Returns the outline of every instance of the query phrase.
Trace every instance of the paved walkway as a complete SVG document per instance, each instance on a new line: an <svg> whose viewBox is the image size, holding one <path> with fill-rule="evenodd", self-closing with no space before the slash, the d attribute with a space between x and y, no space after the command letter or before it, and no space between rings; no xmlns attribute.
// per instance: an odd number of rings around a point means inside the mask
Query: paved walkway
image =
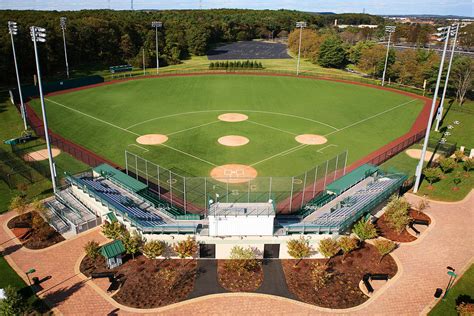
<svg viewBox="0 0 474 316"><path fill-rule="evenodd" d="M433 292L438 287L444 287L447 282L446 266L450 265L460 271L466 268L474 257L474 234L471 229L474 225L474 190L464 201L457 203L432 202L426 213L432 217L433 223L420 239L410 244L403 244L393 254L400 264L400 272L387 287L361 306L349 310L337 311L342 314L387 315L413 315L422 314L429 305L433 303ZM5 257L17 272L25 271L31 268L35 268L40 279L47 276L52 278L43 283L44 290L39 293L59 313L66 315L98 315L139 313L139 310L123 307L113 301L94 284L77 273L77 264L83 254L83 246L88 240L106 241L97 228L75 238L43 250L33 251L20 247L6 227L6 222L15 215L11 212L0 216L0 248L5 249ZM193 314L246 314L251 315L264 314L285 315L289 314L308 315L317 315L337 312L280 297L261 294L230 293L206 296L153 310L147 310L148 314L188 315ZM420 198L407 194L408 199L413 202Z"/></svg>

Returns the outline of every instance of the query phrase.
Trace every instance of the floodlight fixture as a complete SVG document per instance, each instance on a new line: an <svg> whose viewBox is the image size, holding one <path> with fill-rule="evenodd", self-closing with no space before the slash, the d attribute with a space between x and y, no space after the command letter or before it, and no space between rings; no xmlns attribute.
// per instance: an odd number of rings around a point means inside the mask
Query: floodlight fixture
<svg viewBox="0 0 474 316"><path fill-rule="evenodd" d="M155 33L156 51L156 70L157 76L159 73L159 49L158 32L158 28L161 28L163 24L161 21L153 21L151 24L151 26L155 28Z"/></svg>
<svg viewBox="0 0 474 316"><path fill-rule="evenodd" d="M66 29L66 25L67 19L66 17L60 17L60 26L62 29Z"/></svg>
<svg viewBox="0 0 474 316"><path fill-rule="evenodd" d="M388 37L386 56L385 61L383 74L382 79L382 86L384 86L385 82L386 71L387 69L390 46L391 36L395 31L396 30L396 26L386 26L385 29L385 33L386 31L389 35L389 39Z"/></svg>

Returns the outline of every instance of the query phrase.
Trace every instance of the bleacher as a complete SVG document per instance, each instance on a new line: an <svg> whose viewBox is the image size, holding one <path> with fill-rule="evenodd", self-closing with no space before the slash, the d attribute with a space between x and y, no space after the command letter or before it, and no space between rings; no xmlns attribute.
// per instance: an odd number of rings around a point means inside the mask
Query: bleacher
<svg viewBox="0 0 474 316"><path fill-rule="evenodd" d="M295 224L286 226L285 230L287 234L296 233L339 233L350 227L356 221L362 216L370 211L396 191L403 183L408 178L404 175L398 174L388 176L378 177L372 182L368 184L365 188L358 191L341 201L337 206L332 208L328 213L324 213L313 221L308 223L302 222Z"/></svg>
<svg viewBox="0 0 474 316"><path fill-rule="evenodd" d="M316 210L321 207L325 205L337 197L337 195L331 193L325 192L318 195L303 206L296 214L304 218L308 216L314 212Z"/></svg>
<svg viewBox="0 0 474 316"><path fill-rule="evenodd" d="M120 65L116 66L110 66L109 69L112 74L117 73L124 72L128 72L133 70L133 67L130 65Z"/></svg>

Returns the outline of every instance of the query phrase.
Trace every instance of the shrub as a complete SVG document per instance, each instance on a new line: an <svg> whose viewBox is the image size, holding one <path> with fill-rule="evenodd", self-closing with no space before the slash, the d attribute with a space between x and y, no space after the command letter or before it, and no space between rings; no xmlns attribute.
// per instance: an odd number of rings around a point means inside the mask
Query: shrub
<svg viewBox="0 0 474 316"><path fill-rule="evenodd" d="M394 195L391 197L389 202L386 207L385 213L385 217L387 220L388 224L400 234L406 226L410 223L411 219L408 213L410 205L405 198Z"/></svg>
<svg viewBox="0 0 474 316"><path fill-rule="evenodd" d="M88 257L94 260L100 255L100 246L98 242L94 240L87 242L83 249L85 250L87 257Z"/></svg>
<svg viewBox="0 0 474 316"><path fill-rule="evenodd" d="M173 249L177 254L179 257L183 259L187 257L193 257L197 254L198 245L195 239L189 236L186 240L179 241L179 242L174 245Z"/></svg>
<svg viewBox="0 0 474 316"><path fill-rule="evenodd" d="M133 260L135 259L135 255L141 248L144 242L144 240L140 234L136 231L135 231L131 234L127 231L123 235L121 239L124 246L125 250L126 253L132 255Z"/></svg>
<svg viewBox="0 0 474 316"><path fill-rule="evenodd" d="M468 158L464 161L463 166L464 170L468 172L472 170L473 168L474 170L474 158Z"/></svg>
<svg viewBox="0 0 474 316"><path fill-rule="evenodd" d="M357 235L357 236L361 241L365 241L365 240L374 238L378 236L377 231L375 227L369 220L361 219L354 226L352 232Z"/></svg>
<svg viewBox="0 0 474 316"><path fill-rule="evenodd" d="M319 245L318 250L324 257L328 259L328 261L340 251L340 249L337 241L331 238L325 238L320 241Z"/></svg>
<svg viewBox="0 0 474 316"><path fill-rule="evenodd" d="M456 169L456 161L452 158L439 158L438 161L440 167L443 172L443 173L447 173L451 172L455 167Z"/></svg>
<svg viewBox="0 0 474 316"><path fill-rule="evenodd" d="M327 264L317 263L317 262L312 264L310 273L311 279L314 285L315 290L318 290L324 287L328 282L332 276L332 273L329 273Z"/></svg>
<svg viewBox="0 0 474 316"><path fill-rule="evenodd" d="M21 195L17 195L19 196L14 196L10 201L9 208L10 210L14 210L19 214L22 219L23 217L23 216L27 211L28 207L28 203L25 197Z"/></svg>
<svg viewBox="0 0 474 316"><path fill-rule="evenodd" d="M22 315L26 314L27 310L27 305L25 301L15 288L9 285L7 285L5 289L5 298L0 301L0 315Z"/></svg>
<svg viewBox="0 0 474 316"><path fill-rule="evenodd" d="M455 158L454 158L456 162L458 162L462 161L465 156L464 153L464 151L458 150L457 149L454 153Z"/></svg>
<svg viewBox="0 0 474 316"><path fill-rule="evenodd" d="M343 252L343 260L344 260L347 254L352 251L358 248L359 244L359 242L357 239L347 236L341 236L343 237L339 238L337 242L338 242L339 247Z"/></svg>
<svg viewBox="0 0 474 316"><path fill-rule="evenodd" d="M442 175L442 171L438 168L433 167L431 168L426 168L423 170L423 174L427 180L430 184L431 185L436 181L440 179Z"/></svg>
<svg viewBox="0 0 474 316"><path fill-rule="evenodd" d="M230 260L226 262L225 268L231 270L235 271L239 276L243 273L253 271L258 267L259 263L257 259L254 251L251 247L245 248L238 246L234 246L231 250L230 256Z"/></svg>
<svg viewBox="0 0 474 316"><path fill-rule="evenodd" d="M389 240L383 239L379 239L381 240L376 240L374 243L374 245L380 254L381 255L379 263L381 262L384 257L385 256L391 252L396 248L396 244L393 242Z"/></svg>
<svg viewBox="0 0 474 316"><path fill-rule="evenodd" d="M161 241L154 240L154 241L147 242L142 246L142 250L143 254L149 258L153 259L162 255L165 251L166 247L166 243Z"/></svg>
<svg viewBox="0 0 474 316"><path fill-rule="evenodd" d="M300 259L298 261L294 266L296 267L301 260L309 256L311 252L311 248L309 244L309 241L303 237L298 238L300 239L293 239L288 241L287 246L288 250L288 254L292 257L296 259Z"/></svg>
<svg viewBox="0 0 474 316"><path fill-rule="evenodd" d="M214 62L211 62L209 65L209 69L212 70L213 70L215 66L214 67Z"/></svg>
<svg viewBox="0 0 474 316"><path fill-rule="evenodd" d="M463 302L456 306L456 311L459 316L470 316L474 315L474 303L471 303Z"/></svg>
<svg viewBox="0 0 474 316"><path fill-rule="evenodd" d="M416 206L416 208L418 211L422 211L427 208L429 207L429 201L425 198L421 198L423 199L420 199Z"/></svg>
<svg viewBox="0 0 474 316"><path fill-rule="evenodd" d="M122 238L126 231L125 227L120 223L117 221L110 223L106 221L103 226L102 228L102 232L106 237L114 240Z"/></svg>

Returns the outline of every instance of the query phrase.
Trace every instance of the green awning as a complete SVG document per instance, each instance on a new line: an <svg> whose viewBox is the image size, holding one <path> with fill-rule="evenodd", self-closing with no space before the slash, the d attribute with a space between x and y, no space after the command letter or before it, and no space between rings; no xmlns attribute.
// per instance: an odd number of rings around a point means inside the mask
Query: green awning
<svg viewBox="0 0 474 316"><path fill-rule="evenodd" d="M132 191L137 192L146 189L147 185L137 180L118 170L107 164L102 164L92 169L101 175L115 180Z"/></svg>
<svg viewBox="0 0 474 316"><path fill-rule="evenodd" d="M107 217L111 223L119 221L118 220L116 216L113 212L110 212L106 214Z"/></svg>
<svg viewBox="0 0 474 316"><path fill-rule="evenodd" d="M100 251L102 255L103 256L107 259L113 258L124 253L125 249L123 244L121 240L115 240L103 246L102 246Z"/></svg>
<svg viewBox="0 0 474 316"><path fill-rule="evenodd" d="M338 195L345 191L357 183L370 176L379 170L377 166L369 164L364 164L356 169L333 182L326 187L326 190L333 193L338 194Z"/></svg>

